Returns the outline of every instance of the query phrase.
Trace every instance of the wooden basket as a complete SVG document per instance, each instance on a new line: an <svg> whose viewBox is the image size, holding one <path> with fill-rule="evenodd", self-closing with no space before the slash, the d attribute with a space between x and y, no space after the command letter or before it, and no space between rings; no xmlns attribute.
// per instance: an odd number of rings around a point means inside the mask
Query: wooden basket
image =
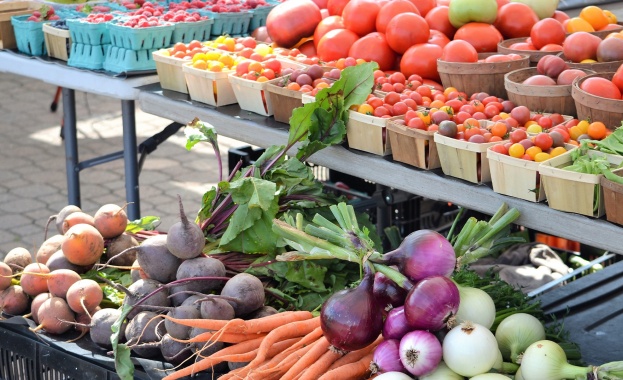
<svg viewBox="0 0 623 380"><path fill-rule="evenodd" d="M434 131L426 131L409 127L390 121L386 123L387 133L392 149L392 156L394 160L408 164L422 169L429 170L441 167L439 156L434 138Z"/></svg>
<svg viewBox="0 0 623 380"><path fill-rule="evenodd" d="M284 83L284 78L278 78L268 82L266 87L267 97L271 99L271 103L274 105L273 110L273 116L276 121L284 123L289 123L290 118L294 109L303 105L302 98L303 93L300 91L290 90L279 85Z"/></svg>
<svg viewBox="0 0 623 380"><path fill-rule="evenodd" d="M623 226L623 185L609 180L603 177L600 183L602 187L604 198L603 196L606 218L609 221ZM612 172L619 176L623 176L623 169L619 169Z"/></svg>
<svg viewBox="0 0 623 380"><path fill-rule="evenodd" d="M530 66L536 66L538 62L543 56L550 55L556 55L560 53L560 51L550 51L528 50L519 50L508 48L512 45L519 42L525 42L527 38L523 37L519 37L521 38L516 38L504 40L499 43L497 49L498 53L509 54L513 53L516 54L529 55Z"/></svg>
<svg viewBox="0 0 623 380"><path fill-rule="evenodd" d="M17 42L15 36L14 29L11 23L11 17L16 16L29 14L33 12L33 3L29 1L11 1L13 2L2 1L0 4L0 49L15 49L17 46Z"/></svg>
<svg viewBox="0 0 623 380"><path fill-rule="evenodd" d="M193 68L192 63L188 63L182 66L182 70L185 77L189 95L192 100L215 106L221 106L235 104L237 101L228 77L231 71L215 72Z"/></svg>
<svg viewBox="0 0 623 380"><path fill-rule="evenodd" d="M572 62L565 57L564 53L561 52L557 55L564 60L571 69L575 69L588 70L592 71L596 73L609 72L614 72L623 64L623 60L618 61L606 62L582 63L578 63Z"/></svg>
<svg viewBox="0 0 623 380"><path fill-rule="evenodd" d="M576 116L576 111L575 101L571 95L572 89L572 85L555 85L551 86L533 85L526 85L521 83L526 79L539 73L536 68L524 68L510 72L504 76L504 82L506 90L508 94L508 99L518 106L525 106L532 110L537 110L549 113L559 113L563 115L567 115ZM584 70L589 74L594 73Z"/></svg>
<svg viewBox="0 0 623 380"><path fill-rule="evenodd" d="M229 76L229 80L234 92L237 101L241 109L266 116L273 116L273 106L270 98L266 94L266 88L269 82L257 82L241 78L235 75L235 73L231 73Z"/></svg>
<svg viewBox="0 0 623 380"><path fill-rule="evenodd" d="M386 137L386 122L391 119L372 116L351 110L349 110L349 119L346 126L347 132L347 139L349 147L355 149L383 156L388 155L392 153L390 142Z"/></svg>
<svg viewBox="0 0 623 380"><path fill-rule="evenodd" d="M615 73L596 73L580 78L572 83L572 96L575 102L577 112L577 116L579 120L589 119L593 121L601 121L610 129L614 129L621 126L623 118L623 100L609 99L590 94L581 89L580 86L586 79L593 77L601 77L611 80Z"/></svg>
<svg viewBox="0 0 623 380"><path fill-rule="evenodd" d="M618 26L616 29L604 30L600 30L591 32L587 32L589 33L597 36L602 39L606 38L608 35L614 32L615 33L623 31L623 23L618 22L617 25Z"/></svg>
<svg viewBox="0 0 623 380"><path fill-rule="evenodd" d="M442 169L444 174L478 184L489 182L491 178L489 163L486 157L486 152L489 147L504 142L475 143L444 136L435 132L434 137ZM481 123L489 123L482 120Z"/></svg>
<svg viewBox="0 0 623 380"><path fill-rule="evenodd" d="M44 33L44 37L48 56L59 59L59 60L68 61L71 48L71 40L70 31L53 27L48 24L44 24L42 28Z"/></svg>
<svg viewBox="0 0 623 380"><path fill-rule="evenodd" d="M487 63L482 62L470 63L447 62L440 59L437 60L437 66L441 81L444 88L453 87L470 95L479 92L483 92L500 98L507 99L507 95L504 83L504 78L505 74L518 69L529 67L530 64L528 55L522 53L522 59L507 62ZM489 56L497 53L479 53L479 59L483 59Z"/></svg>
<svg viewBox="0 0 623 380"><path fill-rule="evenodd" d="M539 171L548 202L549 207L557 210L576 213L588 216L599 217L603 216L605 212L603 197L603 189L600 185L603 175L599 175L574 172L562 169L572 163L571 151L551 159L540 163ZM623 156L605 155L613 165L619 165L623 160ZM598 204L594 209L594 200L598 197ZM588 154L599 154L601 153L589 151Z"/></svg>
<svg viewBox="0 0 623 380"><path fill-rule="evenodd" d="M546 196L539 173L539 169L540 163L513 157L487 149L487 155L491 176L492 187L494 192L533 202L540 202L545 200Z"/></svg>
<svg viewBox="0 0 623 380"><path fill-rule="evenodd" d="M190 61L163 55L161 51L153 51L152 56L156 66L156 69L161 86L164 90L170 90L187 94L189 93L182 66Z"/></svg>

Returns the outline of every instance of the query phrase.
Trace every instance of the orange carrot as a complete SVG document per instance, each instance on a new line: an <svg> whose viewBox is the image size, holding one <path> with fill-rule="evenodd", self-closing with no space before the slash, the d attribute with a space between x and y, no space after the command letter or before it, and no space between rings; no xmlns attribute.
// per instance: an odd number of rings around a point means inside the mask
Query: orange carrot
<svg viewBox="0 0 623 380"><path fill-rule="evenodd" d="M268 350L275 342L294 337L299 337L308 334L320 325L319 316L311 319L289 323L283 325L272 330L264 339L261 345L256 358L249 364L250 368L255 368L258 364L263 362L266 358L266 354Z"/></svg>
<svg viewBox="0 0 623 380"><path fill-rule="evenodd" d="M373 343L361 349L349 352L342 357L335 361L328 369L329 371L335 368L358 361L366 355L371 352L383 341L383 337L379 336Z"/></svg>
<svg viewBox="0 0 623 380"><path fill-rule="evenodd" d="M256 369L247 374L252 378L261 379L274 378L281 379L283 374L284 374L293 366L298 362L314 348L317 342L315 342L291 353L284 358L279 358L276 356L264 366L261 366Z"/></svg>
<svg viewBox="0 0 623 380"><path fill-rule="evenodd" d="M329 349L317 360L315 362L299 373L300 376L293 378L301 380L316 380L325 373L326 373L331 364L344 355L343 351L332 348L334 347L329 347Z"/></svg>
<svg viewBox="0 0 623 380"><path fill-rule="evenodd" d="M355 362L341 366L327 372L323 375L318 378L318 380L358 380L365 377L370 371L370 364L373 359L373 352L371 352L359 360Z"/></svg>
<svg viewBox="0 0 623 380"><path fill-rule="evenodd" d="M265 337L267 335L266 333L256 334L241 334L225 332L213 331L209 331L200 334L192 338L188 339L183 339L171 338L174 340L181 343L190 343L213 342L240 343Z"/></svg>
<svg viewBox="0 0 623 380"><path fill-rule="evenodd" d="M163 316L167 319L180 325L212 330L220 330L227 325L229 333L247 334L267 332L271 331L278 327L294 322L298 321L311 319L313 317L311 313L306 311L292 311L288 312L282 312L265 317L246 321L241 319L235 319L228 321L223 320L201 319L179 319L168 316Z"/></svg>
<svg viewBox="0 0 623 380"><path fill-rule="evenodd" d="M327 339L323 336L315 343L313 348L298 361L286 372L282 378L282 380L293 380L294 377L303 371L315 362L328 351L331 345Z"/></svg>

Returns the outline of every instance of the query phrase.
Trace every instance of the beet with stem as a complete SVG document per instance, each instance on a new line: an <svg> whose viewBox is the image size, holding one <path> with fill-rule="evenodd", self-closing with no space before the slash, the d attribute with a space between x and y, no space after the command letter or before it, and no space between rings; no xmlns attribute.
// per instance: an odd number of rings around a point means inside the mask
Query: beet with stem
<svg viewBox="0 0 623 380"><path fill-rule="evenodd" d="M167 233L167 247L172 254L181 259L192 259L202 254L206 243L206 240L203 232L199 225L196 224L189 221L184 212L183 204L180 196L178 195L179 208L180 212L180 221L171 226Z"/></svg>

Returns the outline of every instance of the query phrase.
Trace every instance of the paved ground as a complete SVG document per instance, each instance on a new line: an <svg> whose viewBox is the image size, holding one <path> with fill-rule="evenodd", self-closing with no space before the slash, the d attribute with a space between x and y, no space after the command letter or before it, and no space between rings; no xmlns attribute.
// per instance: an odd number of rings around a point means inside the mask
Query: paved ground
<svg viewBox="0 0 623 380"><path fill-rule="evenodd" d="M60 136L61 104L57 113L50 112L50 107L56 88L42 82L12 75L0 74L0 167L0 259L12 248L20 246L34 250L43 242L45 224L49 216L55 214L67 204L64 147ZM189 152L184 148L185 140L181 130L147 157L140 177L141 215L157 215L163 220L160 228L164 231L176 221L177 204L176 197L180 194L189 215L194 215L200 205L202 194L217 181L217 165L213 150L207 145L198 145ZM120 102L109 98L76 92L78 118L79 156L81 160L117 151L122 148L122 136ZM125 195L123 162L119 160L81 171L82 210L92 214L102 205L108 203L125 204ZM140 142L158 132L170 121L137 111L137 135ZM245 144L230 139L218 137L225 161L227 149Z"/></svg>

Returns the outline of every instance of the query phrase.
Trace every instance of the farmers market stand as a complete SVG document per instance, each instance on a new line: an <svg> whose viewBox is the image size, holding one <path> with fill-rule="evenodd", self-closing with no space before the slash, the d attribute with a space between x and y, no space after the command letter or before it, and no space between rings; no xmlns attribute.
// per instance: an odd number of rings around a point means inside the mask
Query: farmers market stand
<svg viewBox="0 0 623 380"><path fill-rule="evenodd" d="M68 199L68 204L80 206L80 180L79 175L81 170L113 160L123 158L125 170L125 181L128 218L132 220L140 217L140 203L138 177L139 171L137 157L138 152L137 147L135 112L135 103L140 91L136 88L150 83L158 82L158 78L155 74L126 77L115 77L101 73L73 68L59 61L46 61L40 58L30 57L10 51L0 51L0 72L15 74L40 80L62 88L63 118L63 131L65 146ZM119 99L121 104L123 131L123 150L103 156L81 161L78 155L77 124L75 100L75 90Z"/></svg>
<svg viewBox="0 0 623 380"><path fill-rule="evenodd" d="M489 186L476 185L442 175L440 170L424 171L395 162L383 157L348 149L342 146L334 146L325 149L311 157L310 162L393 188L435 200L454 203L475 211L482 212L490 215L494 214L502 202L506 202L510 207L516 207L521 213L518 224L546 233L581 242L588 245L623 255L623 228L607 221L554 210L542 203L533 203L495 193ZM241 110L237 104L218 108L190 101L188 95L161 89L159 82L142 87L138 99L142 111L185 124L195 117L213 124L219 134L265 148L271 145L286 144L288 124L276 122L272 117L266 117Z"/></svg>

